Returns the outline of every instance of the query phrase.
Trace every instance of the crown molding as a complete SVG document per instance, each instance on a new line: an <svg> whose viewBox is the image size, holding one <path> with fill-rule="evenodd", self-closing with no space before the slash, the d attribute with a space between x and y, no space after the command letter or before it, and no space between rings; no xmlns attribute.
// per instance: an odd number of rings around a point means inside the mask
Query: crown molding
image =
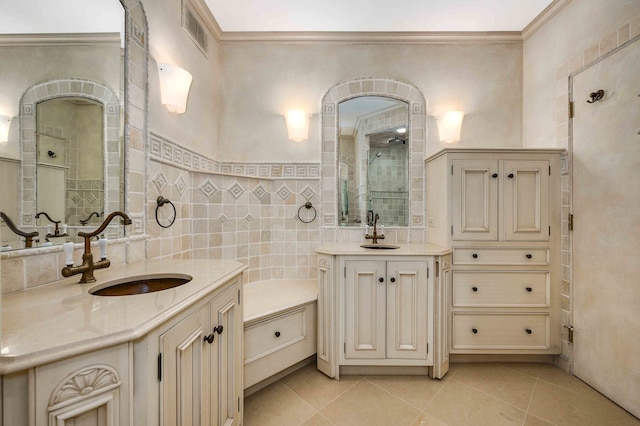
<svg viewBox="0 0 640 426"><path fill-rule="evenodd" d="M523 29L522 34L522 38L524 42L533 35L543 26L563 9L571 0L554 0L551 4L540 13L536 18Z"/></svg>
<svg viewBox="0 0 640 426"><path fill-rule="evenodd" d="M41 46L46 45L50 46L59 45L79 45L116 44L121 45L120 33L59 33L53 34L49 33L19 34L0 34L0 46L6 47L11 46Z"/></svg>
<svg viewBox="0 0 640 426"><path fill-rule="evenodd" d="M223 32L219 25L217 21L206 4L204 0L182 0L184 1L188 1L199 15L207 28L211 33L215 40L219 42L223 36Z"/></svg>
<svg viewBox="0 0 640 426"><path fill-rule="evenodd" d="M522 36L520 31L506 31L502 32L223 32L219 42L226 44L233 43L260 42L277 43L323 43L366 44L387 44L391 45L398 44L515 44L522 43Z"/></svg>

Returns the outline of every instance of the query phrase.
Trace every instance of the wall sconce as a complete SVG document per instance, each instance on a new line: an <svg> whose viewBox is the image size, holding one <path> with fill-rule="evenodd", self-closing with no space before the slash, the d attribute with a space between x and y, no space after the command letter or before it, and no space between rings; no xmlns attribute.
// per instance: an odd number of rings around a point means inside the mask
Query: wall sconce
<svg viewBox="0 0 640 426"><path fill-rule="evenodd" d="M459 141L464 114L462 111L448 111L437 116L437 123L441 142L449 143L454 143Z"/></svg>
<svg viewBox="0 0 640 426"><path fill-rule="evenodd" d="M193 78L189 72L177 66L164 63L157 63L159 74L161 94L161 103L166 106L169 112L180 114L186 112L186 105L190 87Z"/></svg>
<svg viewBox="0 0 640 426"><path fill-rule="evenodd" d="M8 137L10 125L11 123L12 117L0 115L0 143L6 142L8 141Z"/></svg>
<svg viewBox="0 0 640 426"><path fill-rule="evenodd" d="M308 139L309 121L309 115L302 109L288 110L285 116L288 135L288 139L298 143Z"/></svg>

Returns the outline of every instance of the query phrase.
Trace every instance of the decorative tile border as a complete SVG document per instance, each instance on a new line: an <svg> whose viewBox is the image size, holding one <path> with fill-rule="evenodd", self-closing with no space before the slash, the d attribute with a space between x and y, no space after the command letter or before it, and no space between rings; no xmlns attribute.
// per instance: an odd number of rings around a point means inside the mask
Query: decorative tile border
<svg viewBox="0 0 640 426"><path fill-rule="evenodd" d="M220 162L201 155L157 133L151 132L149 151L150 158L180 168L192 171L218 173L241 176L268 179L320 179L320 163L305 163L289 162L285 163L231 162Z"/></svg>

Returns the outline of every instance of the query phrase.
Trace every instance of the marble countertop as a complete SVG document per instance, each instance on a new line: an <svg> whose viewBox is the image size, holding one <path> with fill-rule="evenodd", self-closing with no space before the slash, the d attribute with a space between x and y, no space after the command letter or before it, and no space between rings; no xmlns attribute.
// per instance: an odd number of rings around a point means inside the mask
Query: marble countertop
<svg viewBox="0 0 640 426"><path fill-rule="evenodd" d="M313 302L317 300L317 280L289 280L283 279L279 280L256 281L244 284L244 306L243 315L245 324L257 319L298 306L301 306Z"/></svg>
<svg viewBox="0 0 640 426"><path fill-rule="evenodd" d="M96 283L78 284L80 274L51 284L1 296L1 327L0 374L15 372L53 361L137 339L209 294L246 269L245 265L234 261L212 260L169 260L163 259L118 266L95 271ZM191 281L178 287L157 292L130 296L95 296L88 293L91 288L104 285L105 282L130 277L166 273L186 274L194 277Z"/></svg>
<svg viewBox="0 0 640 426"><path fill-rule="evenodd" d="M389 257L390 256L406 256L429 255L436 256L448 254L450 250L443 247L431 244L417 243L385 243L383 239L377 243L382 246L386 244L400 246L396 249L370 249L359 247L363 244L370 244L370 241L364 242L326 243L314 248L317 253L332 255L356 255L379 256Z"/></svg>

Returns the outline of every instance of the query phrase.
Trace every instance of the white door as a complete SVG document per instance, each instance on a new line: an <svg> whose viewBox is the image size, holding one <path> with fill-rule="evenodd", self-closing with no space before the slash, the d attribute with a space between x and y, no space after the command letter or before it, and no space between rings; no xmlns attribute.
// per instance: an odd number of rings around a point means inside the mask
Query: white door
<svg viewBox="0 0 640 426"><path fill-rule="evenodd" d="M498 183L499 179L498 160L453 160L453 240L473 240L498 241Z"/></svg>
<svg viewBox="0 0 640 426"><path fill-rule="evenodd" d="M636 42L577 75L573 80L574 115L572 148L573 180L572 211L574 215L573 247L574 345L574 373L582 379L635 415L640 417L640 249L640 133L640 43ZM591 93L604 89L604 99L587 104Z"/></svg>
<svg viewBox="0 0 640 426"><path fill-rule="evenodd" d="M384 261L347 261L346 266L345 293L345 359L385 359L385 335L386 317L385 313L386 299L386 274Z"/></svg>
<svg viewBox="0 0 640 426"><path fill-rule="evenodd" d="M387 266L387 345L386 357L394 359L418 359L427 360L428 322L429 315L427 263L418 261L388 261Z"/></svg>

